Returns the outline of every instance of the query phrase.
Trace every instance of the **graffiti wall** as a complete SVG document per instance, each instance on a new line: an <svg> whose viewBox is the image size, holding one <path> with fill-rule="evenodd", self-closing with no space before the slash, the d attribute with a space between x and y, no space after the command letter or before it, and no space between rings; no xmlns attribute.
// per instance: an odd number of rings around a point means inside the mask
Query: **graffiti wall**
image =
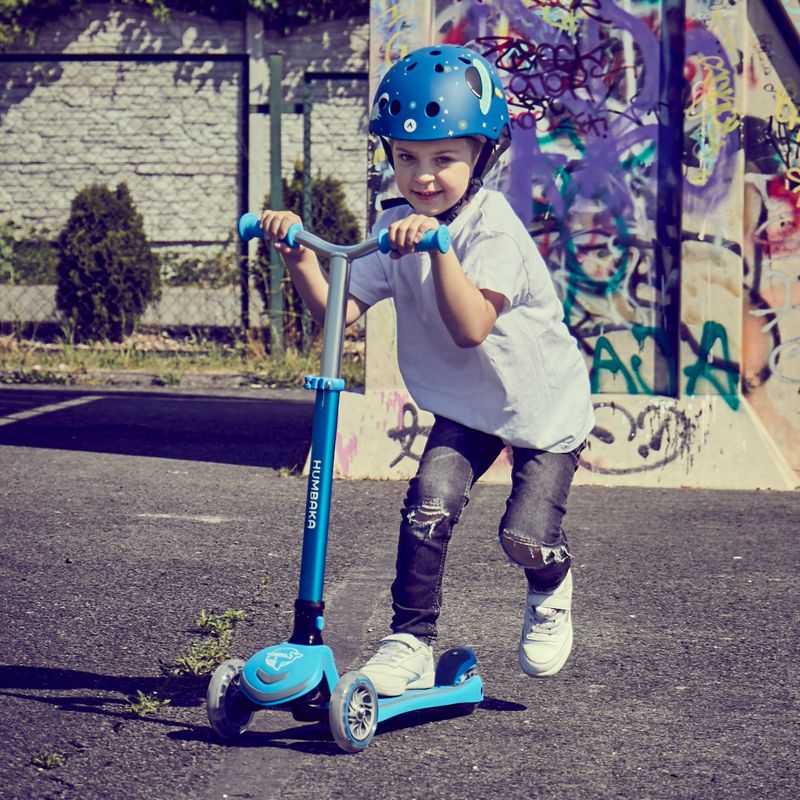
<svg viewBox="0 0 800 800"><path fill-rule="evenodd" d="M744 80L744 167L743 250L742 387L744 396L756 411L796 471L800 469L800 67L797 60L800 52L800 5L795 1L783 3L796 34L793 51L762 4L753 4L748 11L751 36Z"/></svg>
<svg viewBox="0 0 800 800"><path fill-rule="evenodd" d="M491 60L502 80L511 111L512 144L492 182L505 192L548 264L571 330L589 368L597 418L578 478L585 482L694 486L794 488L800 481L800 83L798 69L797 2L773 3L783 15L778 22L762 0L373 0L371 64L373 87L390 63L415 47L437 43L465 44ZM391 307L370 310L366 393L350 400L340 438L341 474L404 477L413 471L431 419L408 398L391 357L394 332ZM376 200L392 192L391 173L377 148L370 164L370 184ZM508 478L503 458L492 471L499 481ZM747 459L750 475L742 476L742 457Z"/></svg>

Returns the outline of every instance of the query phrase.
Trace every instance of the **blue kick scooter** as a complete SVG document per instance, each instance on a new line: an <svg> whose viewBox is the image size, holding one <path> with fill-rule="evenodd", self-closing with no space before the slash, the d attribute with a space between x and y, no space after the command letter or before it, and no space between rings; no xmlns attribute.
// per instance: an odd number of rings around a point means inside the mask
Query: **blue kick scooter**
<svg viewBox="0 0 800 800"><path fill-rule="evenodd" d="M433 688L410 690L397 697L379 697L367 675L353 670L339 677L331 649L323 643L324 612L323 591L339 398L346 385L340 374L351 261L376 251L389 252L388 230L353 246L336 246L306 231L299 224L290 227L285 241L291 247L302 245L330 258L329 291L324 329L320 376L306 377L305 388L316 390L309 475L298 594L295 604L293 631L288 641L259 650L246 661L231 659L222 663L213 674L208 687L206 701L208 719L216 734L229 741L246 732L257 710L266 709L290 710L297 721L327 721L335 741L344 752L358 753L370 743L378 724L403 713L438 707L454 706L469 714L483 700L483 683L475 672L476 654L469 647L448 649L437 661ZM428 233L416 249L448 251L451 242L446 225ZM248 212L239 219L238 230L242 239L263 238L257 215Z"/></svg>

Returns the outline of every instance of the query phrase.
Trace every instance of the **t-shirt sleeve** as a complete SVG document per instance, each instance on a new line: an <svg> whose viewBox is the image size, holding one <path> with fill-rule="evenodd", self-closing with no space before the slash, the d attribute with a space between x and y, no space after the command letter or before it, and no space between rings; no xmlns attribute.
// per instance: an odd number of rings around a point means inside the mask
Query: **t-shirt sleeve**
<svg viewBox="0 0 800 800"><path fill-rule="evenodd" d="M392 296L393 292L390 278L389 259L387 255L376 251L368 255L354 260L351 264L349 294L364 303L371 306L382 300ZM374 226L371 235L376 235L381 228L386 226L382 217Z"/></svg>
<svg viewBox="0 0 800 800"><path fill-rule="evenodd" d="M486 289L503 295L507 301L507 306L513 306L520 302L527 294L528 288L527 273L525 269L523 254L514 239L506 233L494 233L482 237L470 245L468 251L461 260L462 267L465 273L479 289Z"/></svg>
<svg viewBox="0 0 800 800"><path fill-rule="evenodd" d="M376 252L355 260L351 263L349 294L366 304L371 306L383 299L392 296L392 290L381 254Z"/></svg>

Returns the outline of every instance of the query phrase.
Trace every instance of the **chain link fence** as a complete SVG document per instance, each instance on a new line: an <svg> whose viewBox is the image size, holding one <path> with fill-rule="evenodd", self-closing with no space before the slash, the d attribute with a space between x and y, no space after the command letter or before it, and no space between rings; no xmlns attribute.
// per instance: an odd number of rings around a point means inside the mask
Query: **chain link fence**
<svg viewBox="0 0 800 800"><path fill-rule="evenodd" d="M5 334L45 341L70 335L58 302L59 236L70 216L72 203L80 191L96 183L113 190L124 183L143 221L145 235L160 264L160 289L136 322L138 335L236 340L266 327L270 300L268 255L261 249L257 263L244 265L247 251L235 237L235 221L247 202L247 59L237 55L169 56L65 56L0 55L0 134L3 138L0 185L0 327ZM284 198L316 232L335 241L355 241L366 230L367 86L365 75L315 73L304 80L303 95L282 118ZM308 348L314 335L290 286L283 281L286 342Z"/></svg>
<svg viewBox="0 0 800 800"><path fill-rule="evenodd" d="M368 227L366 172L367 148L367 106L366 101L368 74L364 72L324 72L306 71L302 77L302 88L289 88L289 98L301 98L301 102L284 104L283 150L289 154L289 162L294 164L291 174L283 176L282 205L300 215L305 227L325 239L343 245L355 243L366 235ZM279 285L283 300L282 338L286 345L308 349L318 332L274 253L269 253L261 246L253 272L262 307L267 309L273 306L272 287ZM272 207L272 198L266 196L264 206ZM276 269L280 272L277 279L269 274Z"/></svg>

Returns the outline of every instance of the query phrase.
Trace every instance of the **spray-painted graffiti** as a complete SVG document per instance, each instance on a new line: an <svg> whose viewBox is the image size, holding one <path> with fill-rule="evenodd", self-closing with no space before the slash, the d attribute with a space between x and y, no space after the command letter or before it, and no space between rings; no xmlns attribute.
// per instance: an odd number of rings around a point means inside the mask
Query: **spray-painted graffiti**
<svg viewBox="0 0 800 800"><path fill-rule="evenodd" d="M703 381L712 385L718 394L722 396L734 411L739 405L737 389L739 376L738 364L731 360L726 328L714 320L707 320L703 326L701 339L696 351L697 355L695 363L684 368L683 372L688 378L684 393L690 396L698 394L697 387L699 382ZM714 353L718 342L722 358L715 358Z"/></svg>
<svg viewBox="0 0 800 800"><path fill-rule="evenodd" d="M561 294L567 322L587 356L595 391L618 391L609 360L625 364L626 387L660 394L677 392L676 329L664 323L677 306L678 276L669 270L656 234L662 201L657 178L662 99L659 86L661 46L652 15L653 4L618 4L604 0L511 0L455 5L444 1L435 4L435 30L441 41L463 43L481 52L495 66L507 92L512 119L512 147L508 167L496 178L539 246ZM716 117L726 119L721 106L730 98L715 62L709 64L718 70L708 88L716 90ZM651 331L652 345L643 349L640 332ZM699 93L694 106L701 109Z"/></svg>
<svg viewBox="0 0 800 800"><path fill-rule="evenodd" d="M635 415L618 403L601 402L594 404L596 424L589 438L590 446L581 457L581 466L592 472L600 474L630 474L660 469L679 458L686 459L695 441L698 426L685 413L673 405L655 403L647 406Z"/></svg>
<svg viewBox="0 0 800 800"><path fill-rule="evenodd" d="M766 282L773 281L780 285L777 290L769 290L770 299L774 298L774 303L766 308L750 309L749 314L754 317L771 317L759 331L764 334L768 333L782 321L787 325L789 321L787 315L793 312L800 312L800 283L791 284L789 276L781 270L768 269L763 272ZM800 356L800 337L781 342L776 335L776 341L769 353L768 364L770 374L782 381L800 383L800 375L794 376L791 372L800 368L800 357L795 364L790 362L793 356ZM765 289L760 295L763 302L767 293Z"/></svg>
<svg viewBox="0 0 800 800"><path fill-rule="evenodd" d="M698 168L687 174L687 179L691 185L706 187L715 172L715 166L725 151L734 134L738 134L741 122L735 99L733 75L730 66L724 58L717 56L697 55L694 63L690 61L686 67L696 78L692 88L692 95L686 118L691 127L687 134L694 144L693 154Z"/></svg>
<svg viewBox="0 0 800 800"><path fill-rule="evenodd" d="M502 189L537 243L558 289L568 324L587 360L593 392L665 396L717 395L738 414L743 392L796 468L800 469L800 236L800 66L760 3L718 0L458 0L434 0L430 42L466 44L495 65L509 101L513 145L490 177L492 187ZM684 457L676 442L689 440L691 427L670 419L668 440L676 450L648 448L648 465ZM637 432L637 447L644 443L638 412L624 424ZM406 420L395 430L403 458L413 457L404 448ZM614 429L614 448L629 439ZM600 423L594 454L604 448ZM617 407L617 426L626 417Z"/></svg>
<svg viewBox="0 0 800 800"><path fill-rule="evenodd" d="M697 424L671 401L650 403L635 415L617 402L599 402L594 404L597 422L589 437L590 446L581 456L581 466L596 474L633 474L661 469L677 459L687 459L697 440ZM407 401L403 406L401 424L387 431L388 439L400 446L400 450L387 467L391 469L406 459L417 462L421 456L432 426L419 424L419 411L413 403ZM508 461L508 453L501 456L504 463Z"/></svg>
<svg viewBox="0 0 800 800"><path fill-rule="evenodd" d="M751 97L758 98L745 122L744 260L745 270L742 328L742 373L744 393L795 469L800 469L800 415L797 410L800 391L800 109L800 70L796 61L787 59L781 36L766 18L757 21L755 44L747 65L748 87Z"/></svg>
<svg viewBox="0 0 800 800"><path fill-rule="evenodd" d="M405 458L409 458L415 461L419 461L422 454L422 448L415 451L414 446L418 438L423 439L422 446L430 433L431 425L419 425L419 415L417 407L412 402L406 402L402 408L402 424L396 428L388 429L387 434L389 439L400 444L400 453L390 462L389 467L394 467Z"/></svg>

